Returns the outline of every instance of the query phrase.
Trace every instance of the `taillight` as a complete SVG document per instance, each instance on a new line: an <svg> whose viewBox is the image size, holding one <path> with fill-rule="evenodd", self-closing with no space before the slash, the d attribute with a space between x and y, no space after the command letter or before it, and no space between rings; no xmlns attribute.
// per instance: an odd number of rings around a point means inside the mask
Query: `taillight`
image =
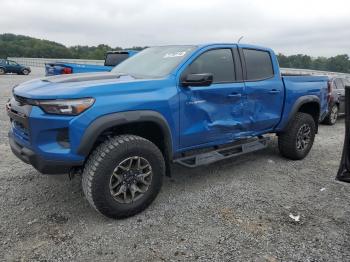
<svg viewBox="0 0 350 262"><path fill-rule="evenodd" d="M333 85L332 81L328 81L328 96L327 98L328 102L332 102L331 101L333 97L332 96L333 89Z"/></svg>
<svg viewBox="0 0 350 262"><path fill-rule="evenodd" d="M72 74L72 68L68 67L64 67L62 70L62 74Z"/></svg>

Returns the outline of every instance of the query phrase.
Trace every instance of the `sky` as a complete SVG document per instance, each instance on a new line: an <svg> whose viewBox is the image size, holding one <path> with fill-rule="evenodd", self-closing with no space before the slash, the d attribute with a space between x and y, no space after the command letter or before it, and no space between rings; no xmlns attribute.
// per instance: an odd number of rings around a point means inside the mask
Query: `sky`
<svg viewBox="0 0 350 262"><path fill-rule="evenodd" d="M175 0L171 1L159 0L130 0L126 1L112 0L61 0L57 1L49 0L0 0L0 33L8 33L21 34L62 43L68 46L75 45L90 45L107 44L113 47L119 46L123 47L160 45L167 44L196 44L216 42L236 42L243 35L242 43L256 44L273 48L276 52L288 55L301 53L316 56L331 56L339 54L350 54L350 0L335 0L329 1L317 0L210 0Z"/></svg>

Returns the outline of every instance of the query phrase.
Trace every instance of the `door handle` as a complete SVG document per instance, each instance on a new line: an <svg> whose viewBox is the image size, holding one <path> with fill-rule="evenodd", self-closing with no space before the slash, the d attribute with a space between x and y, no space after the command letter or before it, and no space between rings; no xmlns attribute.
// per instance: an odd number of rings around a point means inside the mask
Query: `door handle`
<svg viewBox="0 0 350 262"><path fill-rule="evenodd" d="M238 98L242 96L240 93L232 93L227 96L233 98Z"/></svg>
<svg viewBox="0 0 350 262"><path fill-rule="evenodd" d="M280 90L273 89L268 92L271 94L276 94L280 93Z"/></svg>

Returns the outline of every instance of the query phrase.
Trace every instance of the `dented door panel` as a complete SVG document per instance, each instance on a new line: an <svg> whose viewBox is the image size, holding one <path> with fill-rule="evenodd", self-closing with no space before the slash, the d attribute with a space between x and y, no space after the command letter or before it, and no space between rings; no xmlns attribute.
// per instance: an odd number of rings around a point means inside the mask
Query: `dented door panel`
<svg viewBox="0 0 350 262"><path fill-rule="evenodd" d="M281 117L281 113L283 108L284 94L284 88L283 83L279 77L273 77L273 78L261 81L251 82L246 82L244 105L247 122L247 128L257 133L260 131L268 130L272 130L279 122Z"/></svg>
<svg viewBox="0 0 350 262"><path fill-rule="evenodd" d="M180 142L182 147L190 147L195 145L204 144L216 141L227 142L244 135L246 129L243 108L243 102L242 98L244 90L244 83L227 83L223 84L213 84L207 87L194 87L183 89L180 95L181 111L181 140Z"/></svg>

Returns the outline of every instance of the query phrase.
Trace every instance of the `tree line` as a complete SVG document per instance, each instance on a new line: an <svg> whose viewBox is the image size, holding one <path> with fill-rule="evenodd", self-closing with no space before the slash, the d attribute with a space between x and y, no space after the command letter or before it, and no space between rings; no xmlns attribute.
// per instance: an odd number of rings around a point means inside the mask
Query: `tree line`
<svg viewBox="0 0 350 262"><path fill-rule="evenodd" d="M300 54L287 56L282 54L278 54L279 63L281 67L290 68L312 69L315 70L329 71L346 73L350 73L350 60L348 54L343 54L327 58L328 57L319 57L315 58L307 55Z"/></svg>
<svg viewBox="0 0 350 262"><path fill-rule="evenodd" d="M75 46L67 47L62 44L53 41L43 40L21 35L16 35L6 33L8 34L0 34L0 58L15 57L24 57L47 58L61 58L88 59L104 59L106 51L117 50L121 50L124 48L118 47L111 47L107 45L101 44L97 46L85 46L79 45ZM145 47L137 47L132 47L124 49L133 50L141 50Z"/></svg>
<svg viewBox="0 0 350 262"><path fill-rule="evenodd" d="M87 59L104 59L105 53L112 50L121 50L121 47L111 47L107 45L101 44L97 46L85 46L79 45L68 47L62 44L53 41L43 40L21 35L10 34L0 34L0 58L15 57L27 57L50 58L64 58ZM337 72L350 73L350 60L348 54L343 54L331 57L313 57L301 54L287 56L282 54L278 54L279 63L281 67L290 68L312 69L317 70L332 71ZM130 50L141 50L146 47L135 47L123 48Z"/></svg>

